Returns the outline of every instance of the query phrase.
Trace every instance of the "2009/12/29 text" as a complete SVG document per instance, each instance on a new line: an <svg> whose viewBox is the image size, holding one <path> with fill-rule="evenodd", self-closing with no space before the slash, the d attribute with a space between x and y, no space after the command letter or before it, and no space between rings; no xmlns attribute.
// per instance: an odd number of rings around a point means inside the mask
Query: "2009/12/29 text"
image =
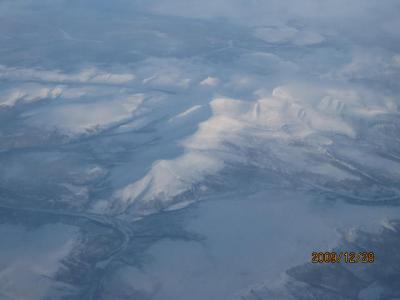
<svg viewBox="0 0 400 300"><path fill-rule="evenodd" d="M375 260L375 253L371 251L369 252L313 252L311 262L314 263L321 263L319 264L326 263L373 263Z"/></svg>

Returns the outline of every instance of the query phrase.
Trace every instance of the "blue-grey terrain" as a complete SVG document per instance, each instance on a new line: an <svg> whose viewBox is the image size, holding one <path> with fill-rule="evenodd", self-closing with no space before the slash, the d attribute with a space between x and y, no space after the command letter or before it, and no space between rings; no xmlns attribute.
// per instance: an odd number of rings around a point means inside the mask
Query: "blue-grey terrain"
<svg viewBox="0 0 400 300"><path fill-rule="evenodd" d="M263 0L0 0L0 300L146 300L351 300L400 299L400 2L396 0ZM311 253L315 251L375 251L374 264L311 264Z"/></svg>

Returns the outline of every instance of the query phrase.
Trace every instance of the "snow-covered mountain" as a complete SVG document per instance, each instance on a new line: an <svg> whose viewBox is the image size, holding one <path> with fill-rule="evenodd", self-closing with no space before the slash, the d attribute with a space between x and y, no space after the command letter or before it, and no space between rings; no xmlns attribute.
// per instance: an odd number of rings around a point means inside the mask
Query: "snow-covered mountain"
<svg viewBox="0 0 400 300"><path fill-rule="evenodd" d="M336 1L263 1L219 0L198 2L190 0L46 1L0 0L0 230L11 246L0 249L0 295L6 299L23 299L28 294L17 289L19 274L27 274L19 284L22 289L33 289L32 282L44 276L32 297L36 299L198 299L276 299L325 299L326 294L310 290L313 283L299 279L307 269L309 253L315 247L335 248L351 228L360 228L371 234L370 240L383 236L378 252L396 242L397 231L386 232L381 226L398 217L400 198L400 67L399 4L394 0L379 2L374 0ZM387 287L378 278L365 280L351 296L335 286L342 298L372 299L368 292L392 295L398 273L394 271ZM17 262L26 239L26 246L39 260L27 259L23 265ZM354 269L349 271L361 281L365 270ZM262 253L275 252L277 264ZM60 232L58 247L50 241ZM246 242L237 245L235 233ZM286 273L281 282L272 281ZM172 263L183 265L168 270ZM186 287L177 288L180 279ZM212 283L221 280L221 288Z"/></svg>

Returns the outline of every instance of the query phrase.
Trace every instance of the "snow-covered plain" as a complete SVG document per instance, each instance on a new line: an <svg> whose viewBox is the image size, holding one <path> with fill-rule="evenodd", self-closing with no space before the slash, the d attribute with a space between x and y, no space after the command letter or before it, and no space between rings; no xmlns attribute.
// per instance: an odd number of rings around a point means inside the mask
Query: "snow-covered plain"
<svg viewBox="0 0 400 300"><path fill-rule="evenodd" d="M2 255L0 261L2 270L0 274L1 296L4 299L33 299L31 300L43 299L52 293L56 292L55 296L64 296L62 295L57 295L57 287L54 287L52 279L61 266L61 262L71 251L77 238L77 229L71 226L64 226L60 224L42 226L36 229L28 229L21 226L16 226L2 225L1 230L2 242L0 250Z"/></svg>
<svg viewBox="0 0 400 300"><path fill-rule="evenodd" d="M0 231L10 248L0 248L0 290L11 299L23 299L38 275L30 272L19 282L19 273L12 273L24 245L35 259L25 260L19 270L31 270L33 262L46 269L33 296L38 299L70 297L78 299L252 299L329 299L328 282L314 290L305 270L313 249L329 250L342 244L350 230L360 229L376 234L365 239L374 251L387 251L371 242L378 236L391 248L396 242L396 227L387 236L384 228L399 216L400 191L400 67L399 4L394 0L382 2L372 0L300 1L182 0L163 1L120 0L48 1L0 0L0 208L7 217L2 219ZM349 295L344 286L334 287L339 299L369 299L378 292L385 297L400 297L394 288L398 282L398 270L386 275L382 267L375 278L366 276L370 270L349 269L363 283ZM38 227L22 217L27 212L49 220ZM85 271L89 274L85 283L78 279ZM56 247L52 237L58 232Z"/></svg>

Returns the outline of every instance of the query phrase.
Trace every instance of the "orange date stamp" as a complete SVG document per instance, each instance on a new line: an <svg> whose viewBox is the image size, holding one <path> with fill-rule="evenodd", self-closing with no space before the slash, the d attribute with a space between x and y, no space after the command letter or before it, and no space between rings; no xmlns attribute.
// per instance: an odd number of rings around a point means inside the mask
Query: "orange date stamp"
<svg viewBox="0 0 400 300"><path fill-rule="evenodd" d="M370 264L375 262L375 253L371 251L369 252L313 252L311 256L311 262L315 264L322 264L343 263L347 263L351 264L358 263L363 263Z"/></svg>

